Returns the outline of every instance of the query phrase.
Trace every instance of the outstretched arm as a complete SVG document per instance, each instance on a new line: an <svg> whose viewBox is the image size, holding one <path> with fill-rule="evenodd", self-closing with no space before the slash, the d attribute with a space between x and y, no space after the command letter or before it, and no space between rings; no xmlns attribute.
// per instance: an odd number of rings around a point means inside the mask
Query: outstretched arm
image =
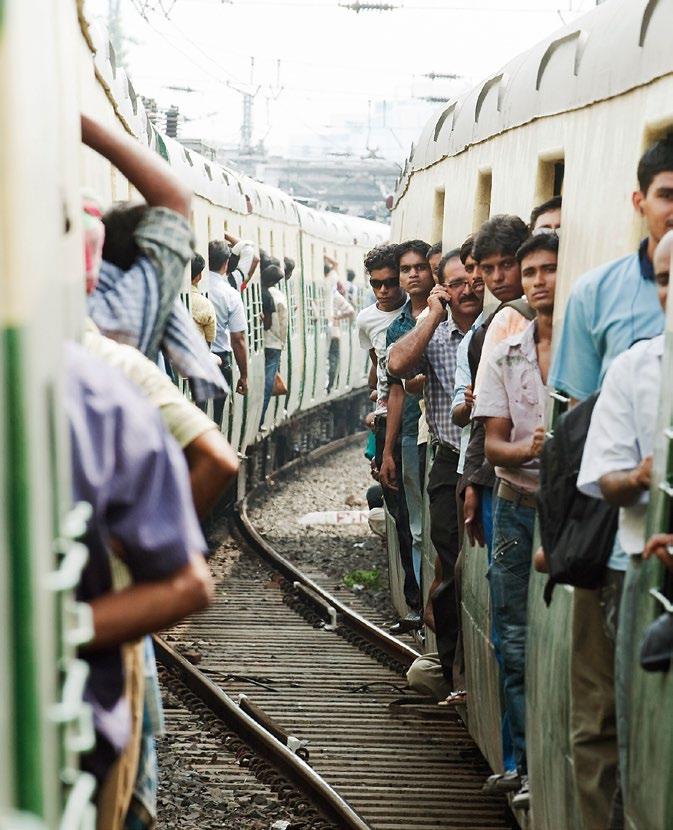
<svg viewBox="0 0 673 830"><path fill-rule="evenodd" d="M104 594L90 603L93 614L94 639L85 646L87 652L109 648L170 626L190 614L204 609L211 602L213 593L212 577L205 561L200 553L193 553L190 562L170 577L159 581L134 584L120 591Z"/></svg>
<svg viewBox="0 0 673 830"><path fill-rule="evenodd" d="M191 204L191 192L179 179L161 157L119 129L111 129L82 114L81 119L82 142L110 161L142 195L150 206L168 208L188 218Z"/></svg>

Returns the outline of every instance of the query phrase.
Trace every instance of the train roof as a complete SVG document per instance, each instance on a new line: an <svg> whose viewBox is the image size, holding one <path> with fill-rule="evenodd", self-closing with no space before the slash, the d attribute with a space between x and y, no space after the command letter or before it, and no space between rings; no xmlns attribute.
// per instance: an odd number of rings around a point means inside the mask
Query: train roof
<svg viewBox="0 0 673 830"><path fill-rule="evenodd" d="M673 30L673 4L664 0L609 0L587 14L558 30L526 52L521 54L466 93L443 106L428 122L406 162L396 190L395 203L403 195L413 172L425 169L446 157L456 155L472 145L539 118L580 108L624 93L673 71L670 34Z"/></svg>
<svg viewBox="0 0 673 830"><path fill-rule="evenodd" d="M129 132L161 154L198 196L218 205L243 214L252 213L263 218L293 226L300 226L313 235L328 242L372 246L387 240L389 236L389 225L347 215L307 208L279 189L254 180L219 163L205 158L158 130L151 122L141 99L137 94L124 69L116 65L115 55L104 29L80 17L83 34L94 56L95 71L118 116Z"/></svg>

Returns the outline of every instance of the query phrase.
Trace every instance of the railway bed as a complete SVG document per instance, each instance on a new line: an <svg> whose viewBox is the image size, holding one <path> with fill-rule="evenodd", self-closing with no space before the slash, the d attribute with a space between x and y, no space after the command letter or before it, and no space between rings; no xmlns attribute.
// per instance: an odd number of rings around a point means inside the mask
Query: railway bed
<svg viewBox="0 0 673 830"><path fill-rule="evenodd" d="M216 600L206 613L174 629L165 637L171 650L197 651L198 669L188 669L205 677L220 696L235 699L244 694L244 705L281 737L292 736L313 769L361 819L340 818L332 811L330 825L338 828L359 827L375 830L486 829L515 827L504 798L483 795L480 790L489 770L456 711L416 699L405 690L404 670L415 654L411 648L370 626L275 553L248 524L244 503L239 526L244 538L237 553L229 546L224 563L218 553L211 560L218 584ZM280 769L300 792L303 786L298 772ZM278 768L278 760L258 745L254 753ZM293 755L299 769L307 766Z"/></svg>

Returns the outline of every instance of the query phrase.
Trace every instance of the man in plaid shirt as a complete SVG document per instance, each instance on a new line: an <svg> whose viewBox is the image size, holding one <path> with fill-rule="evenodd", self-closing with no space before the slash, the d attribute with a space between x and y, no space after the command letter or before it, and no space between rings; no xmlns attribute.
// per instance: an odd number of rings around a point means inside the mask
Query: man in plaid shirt
<svg viewBox="0 0 673 830"><path fill-rule="evenodd" d="M444 283L433 288L428 299L429 314L413 330L392 345L388 357L388 373L405 379L421 374L425 375L424 393L426 418L436 451L428 482L428 494L430 502L430 535L442 566L442 583L432 596L436 616L441 603L442 628L449 633L444 639L440 653L444 675L449 684L453 684L453 667L460 638L460 616L456 593L455 568L460 546L456 493L461 430L451 420L451 406L454 390L457 349L462 339L482 309L483 297L476 295L473 285L474 275L468 275L458 257L444 263L443 270Z"/></svg>

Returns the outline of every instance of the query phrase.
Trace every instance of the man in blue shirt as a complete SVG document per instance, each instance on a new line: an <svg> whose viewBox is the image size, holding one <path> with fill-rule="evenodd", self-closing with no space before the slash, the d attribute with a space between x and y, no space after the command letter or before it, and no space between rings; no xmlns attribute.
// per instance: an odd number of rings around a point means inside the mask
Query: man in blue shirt
<svg viewBox="0 0 673 830"><path fill-rule="evenodd" d="M638 189L632 196L634 208L644 219L649 233L636 252L594 269L581 277L574 286L566 308L561 336L557 345L549 377L549 385L565 393L573 400L583 400L600 388L604 375L613 359L639 340L656 336L663 330L664 316L659 303L652 264L655 248L667 230L673 227L673 140L667 139L654 144L644 155L638 165ZM574 589L571 660L571 744L580 811L586 828L607 826L617 782L617 760L614 670L614 623L620 601L620 580L614 578L614 572L626 570L627 558L617 545L609 562L604 587L598 590ZM604 632L612 630L612 639Z"/></svg>
<svg viewBox="0 0 673 830"><path fill-rule="evenodd" d="M421 394L406 393L400 379L388 376L389 392L386 425L386 436L380 473L382 485L397 490L396 471L394 451L399 441L401 448L402 476L412 538L412 555L414 575L419 591L421 586L422 532L423 508L418 447L418 424L421 413L419 403ZM400 285L407 293L409 298L398 316L388 327L386 334L386 347L388 348L416 325L416 319L427 307L427 299L435 283L428 254L432 250L425 241L415 240L398 245L396 255L400 276ZM402 271L401 260L409 258L410 253L414 259L426 258L428 267L424 270Z"/></svg>

